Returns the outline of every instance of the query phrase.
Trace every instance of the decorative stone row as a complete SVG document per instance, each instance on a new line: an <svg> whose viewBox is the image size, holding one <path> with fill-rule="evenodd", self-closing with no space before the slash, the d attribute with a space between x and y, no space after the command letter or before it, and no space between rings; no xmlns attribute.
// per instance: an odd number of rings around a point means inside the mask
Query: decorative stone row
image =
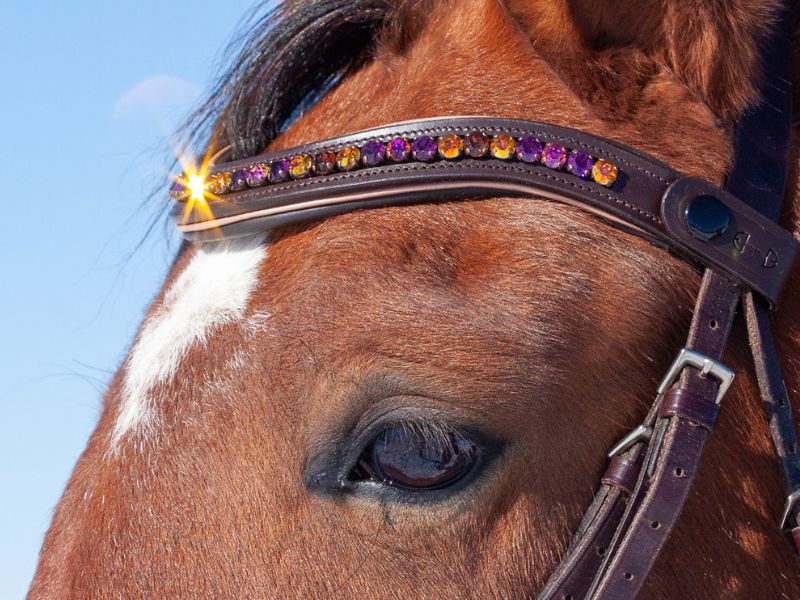
<svg viewBox="0 0 800 600"><path fill-rule="evenodd" d="M288 158L256 163L249 167L212 174L205 182L205 190L216 196L291 180L357 170L386 164L406 162L430 162L438 159L452 161L466 157L475 159L490 158L505 161L518 161L531 164L541 164L553 170L565 171L582 179L591 180L603 186L611 187L618 177L618 168L611 161L595 158L585 151L567 148L555 142L546 143L531 134L516 138L504 133L489 136L479 130L465 136L447 134L436 137L422 135L413 140L397 136L387 143L374 139L360 146L348 145L335 152L327 150L314 155L300 154ZM177 178L170 190L170 195L179 202L188 199L190 191L186 174Z"/></svg>

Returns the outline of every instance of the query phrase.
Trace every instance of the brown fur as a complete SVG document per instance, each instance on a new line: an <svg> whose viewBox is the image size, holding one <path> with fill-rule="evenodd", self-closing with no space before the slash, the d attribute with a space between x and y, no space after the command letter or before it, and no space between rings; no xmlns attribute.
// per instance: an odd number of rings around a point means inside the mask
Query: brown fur
<svg viewBox="0 0 800 600"><path fill-rule="evenodd" d="M576 209L550 202L502 199L385 209L349 214L275 236L248 314L270 313L260 328L228 326L187 358L164 411L165 423L153 441L128 443L119 457L107 456L108 438L116 413L121 373L110 386L100 421L57 509L28 598L204 597L341 598L518 598L534 596L559 559L595 488L608 446L643 417L659 377L684 341L700 276L687 265L637 238L621 233ZM609 3L457 0L408 4L374 60L331 92L274 145L287 146L382 123L443 114L486 114L551 121L608 136L653 154L686 172L721 180L731 156L728 119L752 99L755 47L770 1L709 2L670 0ZM726 361L739 375L725 403L688 507L643 593L644 598L799 598L797 564L776 524L782 491L756 389L742 325L737 325ZM447 501L419 506L377 502L357 497L321 498L304 487L304 471L313 460L337 452L347 431L383 412L402 409L440 412L505 442L501 456L475 483ZM800 280L797 269L775 320L791 396L800 395ZM785 224L800 236L800 187L795 169ZM224 365L237 349L246 353L242 370L228 373ZM167 286L195 252L189 247L176 262Z"/></svg>

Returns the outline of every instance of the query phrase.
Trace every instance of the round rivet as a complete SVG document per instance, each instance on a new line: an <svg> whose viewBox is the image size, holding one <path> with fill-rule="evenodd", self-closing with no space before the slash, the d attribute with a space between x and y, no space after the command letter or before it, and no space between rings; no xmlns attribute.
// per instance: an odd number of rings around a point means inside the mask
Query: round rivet
<svg viewBox="0 0 800 600"><path fill-rule="evenodd" d="M709 195L702 195L693 199L688 205L685 211L685 219L688 227L693 236L704 241L709 241L723 234L729 225L731 218L731 210L716 197Z"/></svg>

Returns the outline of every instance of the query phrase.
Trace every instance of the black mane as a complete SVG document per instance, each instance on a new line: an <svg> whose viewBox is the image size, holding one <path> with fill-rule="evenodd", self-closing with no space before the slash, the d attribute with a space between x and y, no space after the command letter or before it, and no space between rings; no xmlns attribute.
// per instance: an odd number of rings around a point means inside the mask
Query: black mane
<svg viewBox="0 0 800 600"><path fill-rule="evenodd" d="M370 58L377 35L383 29L396 7L390 0L287 0L270 9L273 2L262 2L252 11L256 18L245 21L242 32L225 50L230 66L217 80L206 100L186 123L191 147L217 149L231 145L230 157L236 159L255 155L264 149L279 133L344 76Z"/></svg>

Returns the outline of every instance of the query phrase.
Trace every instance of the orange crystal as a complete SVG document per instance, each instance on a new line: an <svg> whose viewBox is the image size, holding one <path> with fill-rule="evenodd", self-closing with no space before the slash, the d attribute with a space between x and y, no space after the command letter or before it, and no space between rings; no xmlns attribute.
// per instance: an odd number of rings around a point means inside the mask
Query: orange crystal
<svg viewBox="0 0 800 600"><path fill-rule="evenodd" d="M594 181L603 186L610 187L617 180L618 174L618 169L614 163L601 159L595 162L592 169L592 177Z"/></svg>
<svg viewBox="0 0 800 600"><path fill-rule="evenodd" d="M495 158L503 160L508 160L515 154L516 144L514 138L506 134L497 134L492 140L490 144L490 153Z"/></svg>
<svg viewBox="0 0 800 600"><path fill-rule="evenodd" d="M338 168L342 171L347 171L355 169L359 166L361 158L361 152L356 146L346 146L337 152L336 157L336 163Z"/></svg>
<svg viewBox="0 0 800 600"><path fill-rule="evenodd" d="M222 172L215 175L210 176L207 181L207 188L210 193L216 195L223 194L230 190L232 178L231 174L228 172Z"/></svg>
<svg viewBox="0 0 800 600"><path fill-rule="evenodd" d="M452 160L461 156L464 150L465 144L461 136L454 134L450 134L439 137L437 145L439 155L446 159Z"/></svg>
<svg viewBox="0 0 800 600"><path fill-rule="evenodd" d="M298 155L291 158L289 164L289 173L293 179L298 179L306 177L311 173L313 165L313 161L310 156L304 154Z"/></svg>

